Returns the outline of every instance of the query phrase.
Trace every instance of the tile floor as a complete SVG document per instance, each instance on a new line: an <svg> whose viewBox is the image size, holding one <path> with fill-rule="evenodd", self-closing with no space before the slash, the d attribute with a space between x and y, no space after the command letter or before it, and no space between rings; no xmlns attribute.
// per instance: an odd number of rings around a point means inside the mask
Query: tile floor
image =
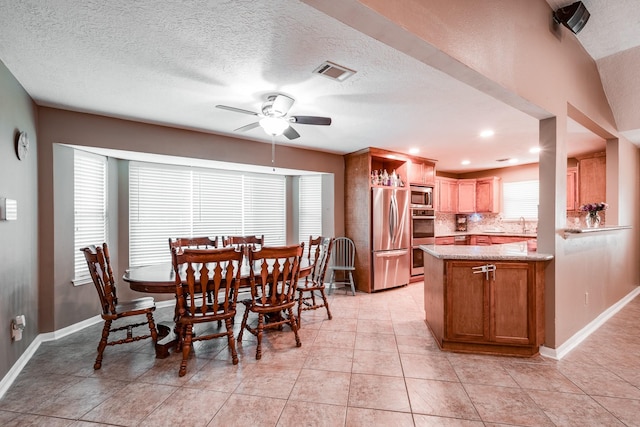
<svg viewBox="0 0 640 427"><path fill-rule="evenodd" d="M240 364L232 366L224 339L198 344L195 357L190 358L186 377L178 378L179 354L165 359L155 359L150 341L107 348L101 371L92 370L100 324L53 342L44 342L0 402L0 426L86 426L97 425L152 426L172 425L191 426L534 426L605 426L640 425L640 297L632 302L560 362L539 357L528 359L454 354L439 351L424 323L421 283L401 288L371 295L359 293L356 297L337 292L330 298L334 320L326 320L324 311L303 312L302 347L297 348L290 330L270 332L265 336L262 361L255 361L255 338L247 333L240 349ZM161 308L156 315L157 320L171 319L172 308Z"/></svg>

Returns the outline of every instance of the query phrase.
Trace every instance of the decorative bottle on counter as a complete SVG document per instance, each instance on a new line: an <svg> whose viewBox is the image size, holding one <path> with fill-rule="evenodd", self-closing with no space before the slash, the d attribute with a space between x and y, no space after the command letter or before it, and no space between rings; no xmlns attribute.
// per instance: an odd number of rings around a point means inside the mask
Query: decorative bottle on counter
<svg viewBox="0 0 640 427"><path fill-rule="evenodd" d="M382 173L382 180L381 178L382 183L381 184L385 186L388 186L389 184L389 176L385 168Z"/></svg>

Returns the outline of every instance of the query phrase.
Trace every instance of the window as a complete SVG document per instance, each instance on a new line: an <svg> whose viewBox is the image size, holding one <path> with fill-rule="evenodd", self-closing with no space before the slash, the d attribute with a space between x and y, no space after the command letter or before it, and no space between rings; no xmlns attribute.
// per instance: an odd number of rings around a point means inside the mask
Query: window
<svg viewBox="0 0 640 427"><path fill-rule="evenodd" d="M268 245L284 245L286 241L285 180L282 175L254 174L230 171L131 162L129 169L129 187L130 267L170 261L168 237L210 236L263 234Z"/></svg>
<svg viewBox="0 0 640 427"><path fill-rule="evenodd" d="M308 242L309 235L316 237L322 234L322 175L302 175L299 180L299 216L298 220L299 226L299 241Z"/></svg>
<svg viewBox="0 0 640 427"><path fill-rule="evenodd" d="M91 282L90 274L83 254L79 249L92 245L98 245L107 241L108 218L107 213L107 174L106 170L107 162L106 157L75 150L74 155L74 281L74 286Z"/></svg>
<svg viewBox="0 0 640 427"><path fill-rule="evenodd" d="M503 215L505 219L516 219L523 217L526 219L538 219L539 191L539 181L535 180L533 181L505 182L503 185L503 201L504 213Z"/></svg>

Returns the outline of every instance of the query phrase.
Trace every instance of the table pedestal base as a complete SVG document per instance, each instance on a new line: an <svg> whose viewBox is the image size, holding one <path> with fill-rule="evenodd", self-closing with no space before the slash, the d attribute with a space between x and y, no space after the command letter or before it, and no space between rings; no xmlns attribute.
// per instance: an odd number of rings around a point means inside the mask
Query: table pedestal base
<svg viewBox="0 0 640 427"><path fill-rule="evenodd" d="M156 354L156 358L163 359L169 356L169 348L175 348L177 342L177 336L174 331L175 326L171 321L170 325L169 322L161 322L157 324L158 335L158 339L155 345Z"/></svg>

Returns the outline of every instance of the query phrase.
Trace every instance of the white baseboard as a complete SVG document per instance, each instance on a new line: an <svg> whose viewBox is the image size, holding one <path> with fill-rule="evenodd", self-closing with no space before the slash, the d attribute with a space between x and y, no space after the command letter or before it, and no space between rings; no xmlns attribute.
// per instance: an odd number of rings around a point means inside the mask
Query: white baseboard
<svg viewBox="0 0 640 427"><path fill-rule="evenodd" d="M543 346L540 347L540 355L551 358L556 360L560 360L581 343L601 326L618 312L627 304L637 296L640 292L640 287L636 287L636 288L602 313L596 318L558 347L555 349Z"/></svg>
<svg viewBox="0 0 640 427"><path fill-rule="evenodd" d="M36 352L42 342L54 341L102 321L101 315L98 315L85 320L53 332L39 334L33 341L0 382L0 398L2 398L31 358ZM155 303L157 308L169 307L175 305L175 300L168 300Z"/></svg>

